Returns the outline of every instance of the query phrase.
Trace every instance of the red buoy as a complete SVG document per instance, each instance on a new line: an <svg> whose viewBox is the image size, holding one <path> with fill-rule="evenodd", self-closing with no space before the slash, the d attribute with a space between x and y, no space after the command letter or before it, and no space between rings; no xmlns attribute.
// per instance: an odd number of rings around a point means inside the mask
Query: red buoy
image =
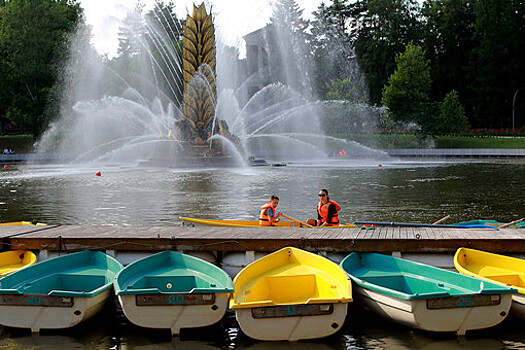
<svg viewBox="0 0 525 350"><path fill-rule="evenodd" d="M101 172L100 171L96 173L96 176L101 176Z"/></svg>
<svg viewBox="0 0 525 350"><path fill-rule="evenodd" d="M379 164L378 167L382 167L382 164Z"/></svg>
<svg viewBox="0 0 525 350"><path fill-rule="evenodd" d="M8 169L8 165L4 165L3 167L4 169Z"/></svg>

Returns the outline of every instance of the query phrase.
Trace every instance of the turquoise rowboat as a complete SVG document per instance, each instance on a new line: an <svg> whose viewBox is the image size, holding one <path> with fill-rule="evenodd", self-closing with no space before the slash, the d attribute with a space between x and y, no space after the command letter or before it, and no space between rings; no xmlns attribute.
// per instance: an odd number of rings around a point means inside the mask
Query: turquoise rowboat
<svg viewBox="0 0 525 350"><path fill-rule="evenodd" d="M363 306L386 318L414 328L436 332L454 332L458 335L465 335L467 330L482 329L497 325L508 315L512 299L512 294L517 292L515 289L430 266L381 254L353 252L339 263L354 282L354 295Z"/></svg>
<svg viewBox="0 0 525 350"><path fill-rule="evenodd" d="M111 295L113 282L116 275L123 267L117 260L101 252L95 251L84 251L62 256L46 260L13 273L0 279L0 324L8 327L30 328L33 332L37 332L41 329L59 329L71 327L94 315L100 310Z"/></svg>
<svg viewBox="0 0 525 350"><path fill-rule="evenodd" d="M178 335L181 328L188 328L201 327L213 324L221 320L226 312L230 296L233 291L233 284L231 278L222 270L216 266L201 259L182 253L171 251L165 251L138 260L129 265L117 275L115 283L115 291L124 312L129 321L139 326L150 328L170 329L173 335Z"/></svg>

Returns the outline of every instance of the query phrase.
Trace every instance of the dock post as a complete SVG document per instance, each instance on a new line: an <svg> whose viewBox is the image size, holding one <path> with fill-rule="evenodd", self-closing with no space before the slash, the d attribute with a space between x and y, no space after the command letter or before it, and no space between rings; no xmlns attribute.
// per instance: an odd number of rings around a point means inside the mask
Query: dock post
<svg viewBox="0 0 525 350"><path fill-rule="evenodd" d="M399 251L393 251L391 255L393 256L391 257L401 258L402 256L401 252Z"/></svg>
<svg viewBox="0 0 525 350"><path fill-rule="evenodd" d="M255 261L255 251L246 251L245 254L245 264L248 265L254 261Z"/></svg>
<svg viewBox="0 0 525 350"><path fill-rule="evenodd" d="M49 254L48 250L40 250L38 256L38 260L47 260L48 258L48 252Z"/></svg>

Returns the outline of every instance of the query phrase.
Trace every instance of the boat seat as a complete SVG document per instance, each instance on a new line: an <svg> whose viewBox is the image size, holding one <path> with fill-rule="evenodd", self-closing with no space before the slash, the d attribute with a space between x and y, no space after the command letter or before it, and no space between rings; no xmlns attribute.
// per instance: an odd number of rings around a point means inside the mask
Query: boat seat
<svg viewBox="0 0 525 350"><path fill-rule="evenodd" d="M162 292L180 293L189 292L196 288L210 288L210 283L203 279L196 276L156 276L152 275L150 276L145 276L139 279L134 283L127 286L127 289L148 289L155 288Z"/></svg>
<svg viewBox="0 0 525 350"><path fill-rule="evenodd" d="M0 267L0 275L9 272L11 272L20 268L24 266L24 264L20 263L15 263L17 264L4 265Z"/></svg>
<svg viewBox="0 0 525 350"><path fill-rule="evenodd" d="M373 284L408 294L427 295L442 294L444 295L449 293L451 289L450 287L437 281L426 279L417 278L409 275L399 274L388 274L384 275L376 274L372 276L367 276L362 279Z"/></svg>
<svg viewBox="0 0 525 350"><path fill-rule="evenodd" d="M515 274L503 274L499 275L493 274L495 275L482 275L485 277L505 284L514 286L523 287L525 286L524 276L523 275Z"/></svg>
<svg viewBox="0 0 525 350"><path fill-rule="evenodd" d="M378 270L370 270L366 269L362 271L364 272L360 274L359 273L360 271L358 270L355 272L352 271L352 275L362 279L365 279L369 277L381 277L398 276L402 276L403 274L399 271Z"/></svg>
<svg viewBox="0 0 525 350"><path fill-rule="evenodd" d="M63 273L65 274L55 274L44 277L31 283L26 283L22 288L23 293L47 294L53 290L80 292L90 292L108 283L106 276L98 275L93 275L71 274Z"/></svg>
<svg viewBox="0 0 525 350"><path fill-rule="evenodd" d="M329 285L326 281L319 279L313 274L302 274L304 275L270 276L262 278L255 283L250 290L246 298L246 302L254 302L264 300L271 300L277 303L302 303L311 298L316 298L320 296L319 290L326 290L331 288L325 288L324 284ZM326 298L326 295L321 296Z"/></svg>

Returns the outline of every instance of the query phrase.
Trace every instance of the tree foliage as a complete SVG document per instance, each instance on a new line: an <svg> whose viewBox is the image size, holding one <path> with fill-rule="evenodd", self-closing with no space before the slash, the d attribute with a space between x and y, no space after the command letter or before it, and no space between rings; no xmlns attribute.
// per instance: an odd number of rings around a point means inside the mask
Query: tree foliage
<svg viewBox="0 0 525 350"><path fill-rule="evenodd" d="M444 100L440 106L440 128L442 133L456 133L464 131L470 126L466 117L464 109L459 100L457 91L453 90L446 95Z"/></svg>
<svg viewBox="0 0 525 350"><path fill-rule="evenodd" d="M311 27L312 37L311 45L314 59L314 85L317 92L318 96L328 96L331 81L346 80L351 83L355 98L364 101L368 101L368 92L364 78L360 68L358 62L349 32L349 26L348 15L349 7L343 1L335 0L331 5L327 6L321 4L316 12L314 12L315 19L312 23Z"/></svg>
<svg viewBox="0 0 525 350"><path fill-rule="evenodd" d="M471 52L475 46L474 33L474 14L469 0L433 0L424 2L422 12L426 20L424 39L424 47L431 62L432 79L433 83L431 94L433 100L442 100L445 94L454 89L463 96L467 96L467 67L469 63Z"/></svg>
<svg viewBox="0 0 525 350"><path fill-rule="evenodd" d="M269 60L271 63L271 72L272 76L275 80L291 87L305 96L311 98L313 94L311 80L311 72L312 68L308 59L310 51L309 47L310 35L306 30L309 26L309 22L303 18L303 11L295 0L277 0L270 20L271 24L271 29L269 33Z"/></svg>
<svg viewBox="0 0 525 350"><path fill-rule="evenodd" d="M371 103L377 104L381 103L383 88L396 67L395 57L404 50L409 42L423 47L430 62L430 75L432 83L429 93L429 100L422 120L439 119L428 115L432 110L439 114L439 104L451 90L456 90L469 122L473 127L498 128L509 126L513 93L524 85L525 77L525 67L519 60L525 56L525 2L517 0L425 0L421 8L416 0L333 0L319 6L317 13L319 33L335 33L349 43L355 51L360 66L365 75ZM319 49L314 57L321 62L319 77L330 77L324 81L334 80L329 74L337 71L324 65L326 52ZM517 100L517 111L525 110L525 101ZM518 126L525 124L525 117L517 116ZM315 34L314 41L326 44ZM327 89L324 82L321 87Z"/></svg>
<svg viewBox="0 0 525 350"><path fill-rule="evenodd" d="M395 71L388 79L388 84L384 86L382 104L389 108L395 120L399 121L420 123L426 105L429 101L429 94L431 85L430 68L429 62L425 57L423 49L419 46L409 43L403 53L396 56L396 60L397 67Z"/></svg>
<svg viewBox="0 0 525 350"><path fill-rule="evenodd" d="M349 77L345 79L335 79L330 81L326 83L326 100L341 100L353 102L365 102L360 99L361 96L357 90L356 92L356 86Z"/></svg>
<svg viewBox="0 0 525 350"><path fill-rule="evenodd" d="M4 3L0 13L0 49L2 61L0 69L8 71L3 77L10 88L1 93L5 102L5 116L18 126L36 135L42 132L48 121L44 119L47 97L56 82L57 74L57 68L66 56L66 46L68 34L72 32L81 17L81 10L74 0L55 1L51 0L12 0Z"/></svg>
<svg viewBox="0 0 525 350"><path fill-rule="evenodd" d="M341 99L387 105L396 120L416 121L425 133L457 132L450 127L465 127L464 116L472 127L496 128L509 127L514 93L525 86L525 66L522 61L525 56L525 2L521 0L423 0L389 0L327 0L318 7L311 22L306 19L297 0L278 0L271 18L272 34L280 39L269 38L270 49L268 59L273 80L289 85L309 99ZM8 120L22 131L39 135L56 112L50 103L66 88L58 73L68 59L68 36L82 21L82 9L76 0L0 0L0 122ZM146 97L161 96L162 101L181 101L182 90L179 71L174 68L182 53L182 21L176 18L174 2L159 2L143 17L143 8L138 4L136 14L130 14L120 29L118 56L106 62L119 76L108 83L108 93L119 93L131 85ZM520 95L516 102L516 123L518 128L525 125L525 99ZM154 77L155 89L151 88L150 77ZM89 37L83 38L89 46Z"/></svg>
<svg viewBox="0 0 525 350"><path fill-rule="evenodd" d="M182 71L176 68L182 60L183 21L179 20L175 13L175 5L171 1L166 4L162 2L156 2L154 8L143 15L143 6L138 4L134 10L128 13L119 30L119 40L118 57L112 60L110 64L117 71L122 73L126 81L137 89L143 96L152 97L156 96L168 103L172 102L179 106L182 100ZM144 78L152 75L155 79L156 89L152 89L150 85L144 83L149 80ZM148 68L144 72L144 67Z"/></svg>
<svg viewBox="0 0 525 350"><path fill-rule="evenodd" d="M372 103L380 103L383 87L394 70L396 65L395 58L398 53L402 52L408 43L420 44L422 37L422 25L419 19L419 3L415 0L359 0L349 5L350 34L355 48L359 63L365 74L370 97Z"/></svg>

